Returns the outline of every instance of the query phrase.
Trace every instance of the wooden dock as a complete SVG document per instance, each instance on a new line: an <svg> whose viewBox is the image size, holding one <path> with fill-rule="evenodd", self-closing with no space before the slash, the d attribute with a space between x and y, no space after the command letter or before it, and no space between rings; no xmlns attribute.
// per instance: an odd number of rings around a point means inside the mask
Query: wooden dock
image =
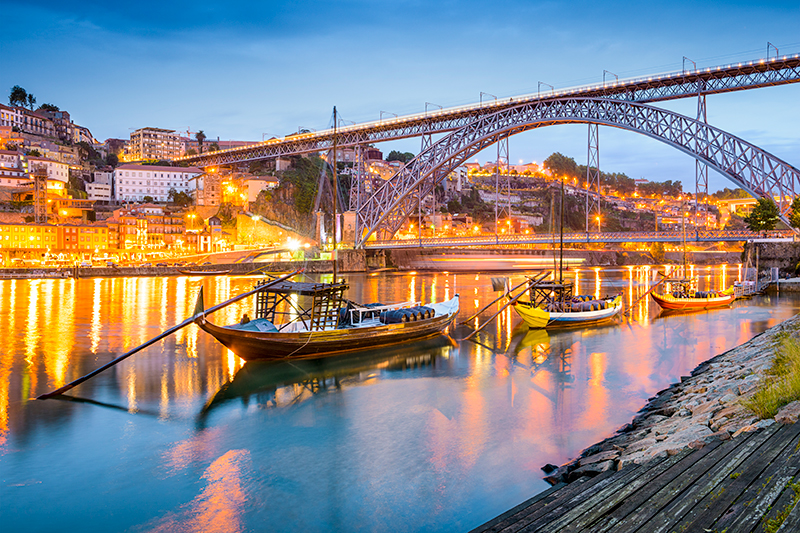
<svg viewBox="0 0 800 533"><path fill-rule="evenodd" d="M745 434L731 440L713 442L697 450L687 448L677 455L655 459L643 465L629 465L616 472L609 471L592 478L583 477L569 484L557 484L472 532L598 532L634 533L711 532L724 533L800 531L800 487L800 468L800 423L787 425L777 423L759 431Z"/></svg>

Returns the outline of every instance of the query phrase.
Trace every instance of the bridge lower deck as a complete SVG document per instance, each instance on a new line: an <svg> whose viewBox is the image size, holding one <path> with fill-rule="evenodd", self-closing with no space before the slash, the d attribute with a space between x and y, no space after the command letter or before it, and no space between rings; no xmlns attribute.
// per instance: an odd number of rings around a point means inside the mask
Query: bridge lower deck
<svg viewBox="0 0 800 533"><path fill-rule="evenodd" d="M687 449L676 455L653 460L643 465L630 465L616 472L607 472L593 478L581 478L570 484L558 484L480 527L472 532L613 532L618 533L649 532L726 532L800 531L800 484L800 451L800 424L785 425L775 424L767 428L726 441L715 441L698 450Z"/></svg>

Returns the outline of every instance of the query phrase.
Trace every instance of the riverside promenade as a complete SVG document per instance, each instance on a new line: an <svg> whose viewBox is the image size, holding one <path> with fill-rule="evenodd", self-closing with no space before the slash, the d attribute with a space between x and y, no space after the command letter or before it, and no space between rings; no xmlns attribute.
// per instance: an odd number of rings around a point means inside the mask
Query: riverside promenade
<svg viewBox="0 0 800 533"><path fill-rule="evenodd" d="M580 457L558 468L548 464L548 479L553 486L476 529L472 533L533 531L538 532L752 532L800 531L800 423L800 402L793 402L778 411L774 418L758 419L742 405L756 392L783 338L795 335L800 325L800 314L697 367L690 375L654 396L635 418L610 438L587 448Z"/></svg>

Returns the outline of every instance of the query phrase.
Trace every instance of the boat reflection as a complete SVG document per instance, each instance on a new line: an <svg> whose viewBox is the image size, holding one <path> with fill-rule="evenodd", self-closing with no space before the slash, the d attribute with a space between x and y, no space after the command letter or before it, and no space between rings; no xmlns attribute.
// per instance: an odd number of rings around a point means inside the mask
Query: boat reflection
<svg viewBox="0 0 800 533"><path fill-rule="evenodd" d="M340 389L349 382L364 383L375 377L374 371L402 371L427 366L435 366L438 361L449 356L458 346L448 335L441 335L430 339L371 350L364 350L332 357L286 361L250 361L237 371L232 380L224 384L204 406L199 417L202 421L213 409L229 401L239 399L247 406L252 400L265 407L277 407L296 404L318 393Z"/></svg>

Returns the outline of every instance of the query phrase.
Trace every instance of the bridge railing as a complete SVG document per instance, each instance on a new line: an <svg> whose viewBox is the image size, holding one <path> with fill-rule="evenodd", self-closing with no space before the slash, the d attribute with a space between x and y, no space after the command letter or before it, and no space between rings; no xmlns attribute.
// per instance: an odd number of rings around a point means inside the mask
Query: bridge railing
<svg viewBox="0 0 800 533"><path fill-rule="evenodd" d="M540 233L536 234L516 234L428 237L414 237L369 241L364 246L369 249L450 247L461 246L504 246L518 244L551 244L556 245L562 240L559 234ZM602 232L598 233L572 232L563 234L563 243L568 244L640 243L645 242L679 243L684 241L684 233L680 231L660 231L658 232ZM687 231L685 235L686 242L738 242L763 239L793 239L794 232L787 230L775 230L763 232L755 232L748 230L702 230L700 231Z"/></svg>

